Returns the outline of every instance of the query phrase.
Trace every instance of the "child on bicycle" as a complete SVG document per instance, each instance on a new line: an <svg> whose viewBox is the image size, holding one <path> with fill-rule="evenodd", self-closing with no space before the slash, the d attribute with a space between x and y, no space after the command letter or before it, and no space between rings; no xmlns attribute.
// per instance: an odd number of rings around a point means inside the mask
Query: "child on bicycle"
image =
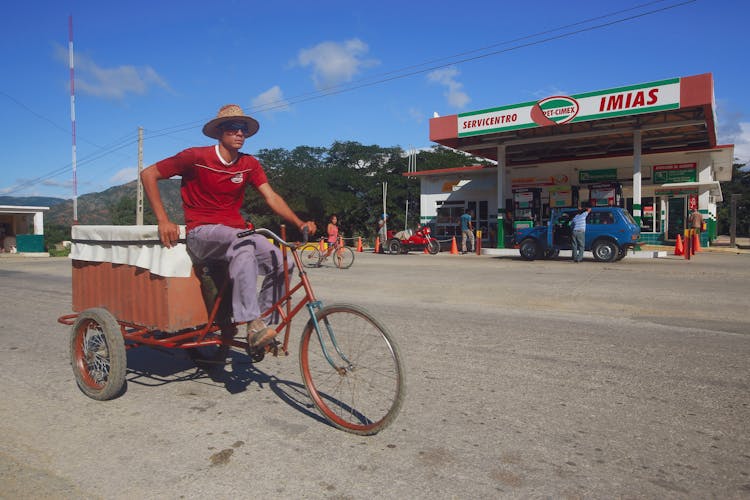
<svg viewBox="0 0 750 500"><path fill-rule="evenodd" d="M338 246L339 232L337 214L330 215L329 221L327 227L327 240L328 246L326 254L323 256L322 260L327 259L331 254Z"/></svg>
<svg viewBox="0 0 750 500"><path fill-rule="evenodd" d="M248 226L240 211L247 187L253 187L275 213L302 231L306 229L313 235L317 227L313 221L304 222L291 209L283 198L273 190L260 163L252 156L239 151L246 139L258 132L259 124L254 118L245 115L238 105L225 105L219 111L216 118L205 124L203 134L218 141L217 145L190 148L150 166L141 173L143 186L158 222L158 230L162 244L170 248L179 238L179 227L170 220L164 208L158 188L158 181L178 175L182 177L181 189L187 236L187 250L196 262L219 260L228 262L229 276L233 283L232 294L233 317L236 323L247 323L247 339L251 348L258 349L270 343L278 333L260 318L261 313L274 303L274 298L282 295L284 269L281 251L262 236L254 234L246 238L237 238L237 233ZM259 293L256 292L258 274L265 276Z"/></svg>

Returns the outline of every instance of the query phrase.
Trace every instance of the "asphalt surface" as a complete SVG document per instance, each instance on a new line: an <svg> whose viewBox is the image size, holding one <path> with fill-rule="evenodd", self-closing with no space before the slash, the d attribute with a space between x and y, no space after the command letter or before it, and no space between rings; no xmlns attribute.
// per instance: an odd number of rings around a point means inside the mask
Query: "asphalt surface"
<svg viewBox="0 0 750 500"><path fill-rule="evenodd" d="M527 262L511 257L408 254L394 257L359 253L351 269L320 268L309 271L319 299L363 305L388 326L401 347L407 371L407 397L401 413L393 425L372 438L352 435L327 426L308 401L299 372L296 349L303 322L293 327L292 354L285 358L269 358L254 366L239 352L223 375L212 378L194 367L183 351L129 350L126 393L114 400L100 403L85 397L76 387L69 362L68 330L55 319L70 312L70 260L0 258L0 385L0 498L426 498L750 498L750 328L749 309L750 255L705 252L688 261L680 257L629 259L613 264L559 260Z"/></svg>

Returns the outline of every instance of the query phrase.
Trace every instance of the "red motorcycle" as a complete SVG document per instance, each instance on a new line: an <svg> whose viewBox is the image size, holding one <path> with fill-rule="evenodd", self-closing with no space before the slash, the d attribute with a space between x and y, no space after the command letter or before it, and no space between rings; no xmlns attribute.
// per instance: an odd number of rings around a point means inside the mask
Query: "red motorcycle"
<svg viewBox="0 0 750 500"><path fill-rule="evenodd" d="M430 236L430 228L426 226L421 226L414 232L407 230L393 234L393 231L388 231L388 240L385 247L386 251L392 255L406 253L410 251L424 251L426 247L429 254L436 255L440 250L440 245L437 239Z"/></svg>

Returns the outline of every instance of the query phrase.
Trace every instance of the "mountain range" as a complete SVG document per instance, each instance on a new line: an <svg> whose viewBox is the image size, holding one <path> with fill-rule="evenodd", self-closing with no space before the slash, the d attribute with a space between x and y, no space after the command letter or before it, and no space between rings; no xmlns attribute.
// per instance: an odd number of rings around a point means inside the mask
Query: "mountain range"
<svg viewBox="0 0 750 500"><path fill-rule="evenodd" d="M128 183L112 187L102 192L85 194L77 198L78 223L89 225L105 225L112 224L112 210L125 198L136 199L137 191L137 182L133 181ZM0 196L0 205L23 206L45 206L50 208L44 215L45 224L71 226L73 221L73 199L67 199L35 196L23 197ZM175 223L182 224L184 220L181 205L179 178L159 181L159 187L165 209L170 217ZM144 204L148 206L148 201L144 199Z"/></svg>

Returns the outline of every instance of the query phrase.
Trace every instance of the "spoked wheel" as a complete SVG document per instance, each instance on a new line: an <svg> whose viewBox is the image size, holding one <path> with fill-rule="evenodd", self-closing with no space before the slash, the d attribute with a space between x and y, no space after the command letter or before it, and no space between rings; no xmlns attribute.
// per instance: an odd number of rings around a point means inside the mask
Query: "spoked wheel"
<svg viewBox="0 0 750 500"><path fill-rule="evenodd" d="M396 417L402 404L405 392L404 374L398 349L387 330L365 310L353 305L342 304L328 306L319 311L316 316L322 338L322 345L312 321L308 322L303 332L300 347L300 366L304 383L313 402L326 419L339 429L356 434L371 435L388 426ZM330 364L324 353L328 353L335 366Z"/></svg>
<svg viewBox="0 0 750 500"><path fill-rule="evenodd" d="M308 244L298 250L301 261L304 266L309 268L316 267L320 266L321 253L317 245Z"/></svg>
<svg viewBox="0 0 750 500"><path fill-rule="evenodd" d="M73 325L70 336L70 354L72 366L77 383L82 392L93 399L98 400L108 400L120 395L124 387L127 363L125 346L120 327L115 318L104 308L91 308L80 313Z"/></svg>
<svg viewBox="0 0 750 500"><path fill-rule="evenodd" d="M334 252L333 257L337 267L340 269L347 269L352 266L355 257L354 253L352 249L348 247L342 247Z"/></svg>

